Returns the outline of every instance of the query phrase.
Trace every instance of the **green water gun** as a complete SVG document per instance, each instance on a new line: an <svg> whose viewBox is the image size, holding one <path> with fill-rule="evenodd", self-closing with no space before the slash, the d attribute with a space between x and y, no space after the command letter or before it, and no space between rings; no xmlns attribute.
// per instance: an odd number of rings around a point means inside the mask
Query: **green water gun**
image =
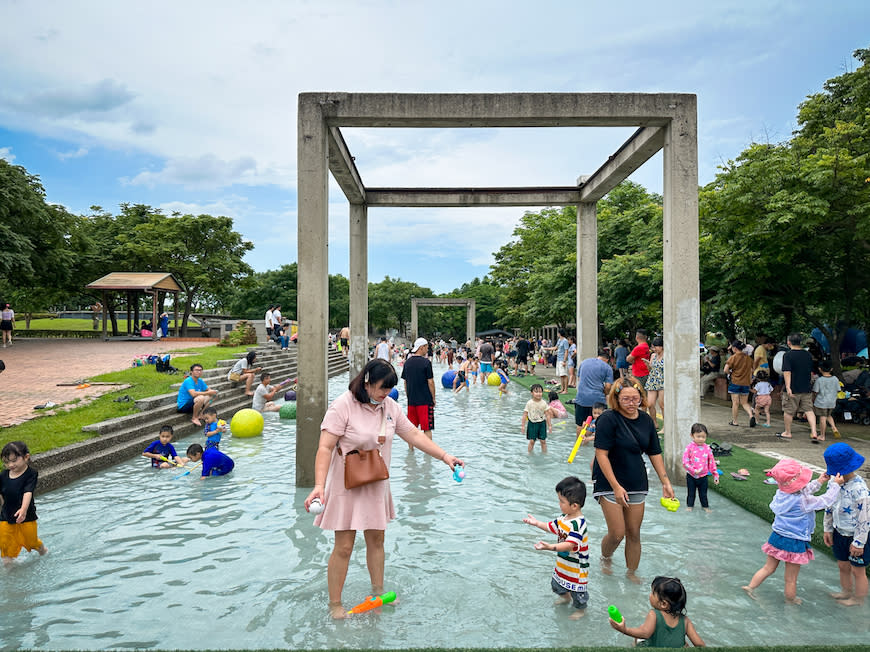
<svg viewBox="0 0 870 652"><path fill-rule="evenodd" d="M610 605L608 608L608 613L610 618L619 624L623 622L623 617L620 612L618 608L614 605Z"/></svg>

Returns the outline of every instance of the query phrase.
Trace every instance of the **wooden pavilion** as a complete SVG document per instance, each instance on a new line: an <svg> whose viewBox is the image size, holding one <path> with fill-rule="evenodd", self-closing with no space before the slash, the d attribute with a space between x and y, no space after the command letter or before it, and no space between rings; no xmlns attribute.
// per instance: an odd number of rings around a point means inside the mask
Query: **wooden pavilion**
<svg viewBox="0 0 870 652"><path fill-rule="evenodd" d="M128 335L132 335L131 322L131 305L138 293L151 294L153 298L151 319L152 327L152 339L157 340L158 324L157 308L159 292L173 293L174 297L174 336L179 337L178 306L178 293L185 290L171 273L161 272L148 272L144 273L130 272L112 272L86 285L86 289L100 291L102 295L102 334L104 339L109 339L107 333L108 303L107 298L109 293L126 293L128 297L127 306L127 313Z"/></svg>

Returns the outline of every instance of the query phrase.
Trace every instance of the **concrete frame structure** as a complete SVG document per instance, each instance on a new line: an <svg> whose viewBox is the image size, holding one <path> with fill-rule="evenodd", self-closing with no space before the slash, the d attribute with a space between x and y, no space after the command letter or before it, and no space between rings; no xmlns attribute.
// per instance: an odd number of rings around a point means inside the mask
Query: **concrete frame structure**
<svg viewBox="0 0 870 652"><path fill-rule="evenodd" d="M594 356L598 345L598 322L597 295L597 238L596 203L658 151L663 150L663 314L668 399L665 403L665 465L674 483L682 479L680 456L692 424L699 416L698 336L700 331L698 241L697 102L694 94L586 93L417 94L316 92L298 95L298 314L300 318L298 371L300 382L297 403L296 485L312 486L320 420L327 409L328 239L328 175L330 171L350 203L350 305L352 370L361 368L365 362L367 323L367 207L372 206L409 207L513 206L577 206L577 306L578 344L581 359ZM339 128L344 127L460 128L475 127L611 127L635 126L639 128L599 169L573 186L494 188L366 188Z"/></svg>
<svg viewBox="0 0 870 652"><path fill-rule="evenodd" d="M476 299L470 299L417 298L411 298L411 339L414 340L418 337L418 309L419 305L430 306L466 306L466 341L474 342L476 331Z"/></svg>

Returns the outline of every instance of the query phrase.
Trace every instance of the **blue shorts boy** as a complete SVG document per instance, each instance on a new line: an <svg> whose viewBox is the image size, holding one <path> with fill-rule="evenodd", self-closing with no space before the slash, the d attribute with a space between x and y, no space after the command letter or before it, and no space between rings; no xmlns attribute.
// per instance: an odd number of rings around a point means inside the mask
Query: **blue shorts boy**
<svg viewBox="0 0 870 652"><path fill-rule="evenodd" d="M576 609L582 610L587 608L588 600L588 595L587 591L579 592L570 591L559 584L558 583L555 578L551 578L551 587L554 593L561 596L566 594L570 594L572 601L572 606Z"/></svg>

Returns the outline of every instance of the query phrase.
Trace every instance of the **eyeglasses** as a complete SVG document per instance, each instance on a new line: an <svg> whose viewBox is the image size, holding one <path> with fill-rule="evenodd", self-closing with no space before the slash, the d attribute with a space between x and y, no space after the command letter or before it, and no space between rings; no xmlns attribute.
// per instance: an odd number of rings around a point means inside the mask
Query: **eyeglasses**
<svg viewBox="0 0 870 652"><path fill-rule="evenodd" d="M625 403L640 403L642 399L638 396L634 397L628 396L621 396L620 398L619 396L619 401Z"/></svg>

